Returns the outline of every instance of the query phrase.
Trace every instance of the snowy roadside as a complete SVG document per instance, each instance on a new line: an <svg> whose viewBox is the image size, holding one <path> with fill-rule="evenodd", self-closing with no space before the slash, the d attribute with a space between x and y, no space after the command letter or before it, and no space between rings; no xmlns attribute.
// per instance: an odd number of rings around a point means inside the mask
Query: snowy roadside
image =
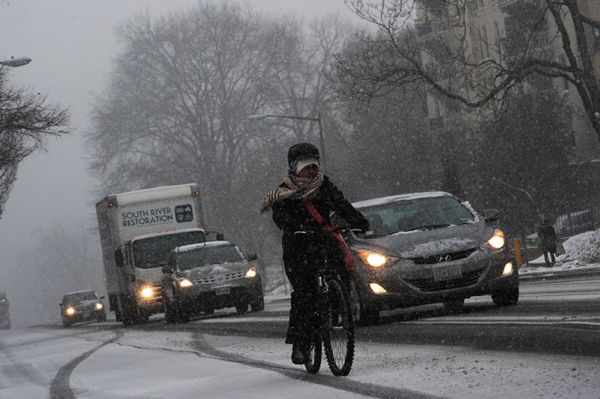
<svg viewBox="0 0 600 399"><path fill-rule="evenodd" d="M440 397L465 399L496 398L572 397L597 399L600 388L600 359L523 353L511 353L463 348L396 344L392 345L357 342L353 371L347 379L358 382L410 390ZM289 346L278 340L245 337L203 336L211 345L223 351L253 359L294 368L289 360ZM325 359L319 374L329 375Z"/></svg>
<svg viewBox="0 0 600 399"><path fill-rule="evenodd" d="M585 232L575 236L571 237L563 243L565 249L565 253L557 257L556 262L552 267L546 267L543 255L538 257L522 267L519 271L520 275L525 276L529 276L567 273L578 272L600 272L600 229L592 231Z"/></svg>

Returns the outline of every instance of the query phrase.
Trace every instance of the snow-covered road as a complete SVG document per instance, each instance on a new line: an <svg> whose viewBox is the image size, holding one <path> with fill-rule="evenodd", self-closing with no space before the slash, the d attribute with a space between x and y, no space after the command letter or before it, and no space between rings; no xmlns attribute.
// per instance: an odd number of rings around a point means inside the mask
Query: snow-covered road
<svg viewBox="0 0 600 399"><path fill-rule="evenodd" d="M593 310L600 308L600 278L525 281L522 287L522 304L514 308L495 309L489 298L473 298L468 312L454 315L442 315L435 309L424 310L417 316L400 317L398 326L392 314L382 326L359 330L354 368L348 378L333 377L323 365L319 376L308 375L301 367L293 366L289 359L289 347L278 337L249 333L244 336L215 335L211 332L219 324L254 323L255 328L284 328L288 303L280 298L267 304L266 312L255 315L218 317L200 320L173 328L158 321L140 329L126 329L115 323L79 325L67 330L57 327L42 327L0 332L0 398L67 398L177 398L200 397L221 398L351 398L368 397L391 398L585 398L600 399L600 357L550 354L544 350L528 353L510 348L495 350L498 346L484 344L494 338L493 330L511 329L524 336L522 342L531 342L531 335L554 334L592 339L599 333L598 322L600 315ZM455 335L468 334L479 341L479 345L458 345ZM432 335L425 339L401 334ZM500 333L499 346L516 340L505 341ZM574 342L563 340L569 345L581 345L583 341ZM380 333L383 340L371 339ZM586 354L584 347L577 353Z"/></svg>
<svg viewBox="0 0 600 399"><path fill-rule="evenodd" d="M67 331L41 328L2 332L0 356L0 398L178 398L199 397L222 398L354 398L370 396L385 398L447 397L452 398L532 398L536 397L589 398L598 399L600 390L600 358L542 355L481 351L451 347L358 343L355 366L350 376L345 378L332 377L324 367L319 375L311 376L289 362L289 348L276 339L203 335L188 332L117 330L99 330L93 325Z"/></svg>

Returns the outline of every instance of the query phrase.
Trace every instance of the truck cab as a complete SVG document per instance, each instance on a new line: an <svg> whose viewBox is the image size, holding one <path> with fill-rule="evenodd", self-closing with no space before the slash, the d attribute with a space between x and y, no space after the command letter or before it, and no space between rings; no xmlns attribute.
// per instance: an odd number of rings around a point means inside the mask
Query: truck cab
<svg viewBox="0 0 600 399"><path fill-rule="evenodd" d="M196 183L189 183L172 186L157 187L108 195L97 203L96 207L108 296L109 309L115 312L116 319L127 325L147 320L153 313L163 313L162 293L160 287L161 269L167 262L170 251L179 246L205 242L207 237L203 227L203 219L200 192Z"/></svg>
<svg viewBox="0 0 600 399"><path fill-rule="evenodd" d="M133 313L133 317L141 321L146 321L151 314L162 312L163 308L162 297L162 291L160 285L162 274L161 268L167 264L168 258L172 249L184 245L206 242L206 233L201 229L185 229L180 231L151 234L136 237L128 241L115 252L115 260L118 267L122 269L123 284L128 287L128 295L124 298L109 297L109 302L113 301L129 302L121 305L111 303L111 308L127 308L126 313ZM125 321L122 314L115 314L118 320Z"/></svg>

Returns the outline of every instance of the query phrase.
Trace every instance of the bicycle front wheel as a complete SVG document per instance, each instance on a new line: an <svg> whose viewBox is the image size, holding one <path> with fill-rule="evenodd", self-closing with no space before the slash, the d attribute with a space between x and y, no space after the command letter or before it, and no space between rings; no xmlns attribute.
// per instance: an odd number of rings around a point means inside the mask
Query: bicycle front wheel
<svg viewBox="0 0 600 399"><path fill-rule="evenodd" d="M310 350L311 358L310 362L305 363L305 367L308 373L313 374L317 374L320 369L322 357L322 341L320 336L315 336L311 343Z"/></svg>
<svg viewBox="0 0 600 399"><path fill-rule="evenodd" d="M354 334L354 324L351 308L346 290L338 280L328 280L327 313L327 325L324 332L323 341L327 362L331 372L337 376L344 376L348 375L352 367L354 356L355 343Z"/></svg>

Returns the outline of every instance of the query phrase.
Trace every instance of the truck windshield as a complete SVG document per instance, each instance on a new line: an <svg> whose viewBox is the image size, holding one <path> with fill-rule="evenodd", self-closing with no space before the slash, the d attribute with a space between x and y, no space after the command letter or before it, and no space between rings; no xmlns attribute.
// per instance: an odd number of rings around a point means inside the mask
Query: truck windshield
<svg viewBox="0 0 600 399"><path fill-rule="evenodd" d="M171 250L177 247L197 243L201 243L206 241L206 237L204 233L200 231L192 231L194 232L179 233L175 234L152 237L134 241L133 248L134 263L137 268L156 268L166 264Z"/></svg>
<svg viewBox="0 0 600 399"><path fill-rule="evenodd" d="M238 250L235 246L209 246L178 253L177 258L177 264L180 270L185 270L197 267L226 263L242 262L243 258Z"/></svg>

